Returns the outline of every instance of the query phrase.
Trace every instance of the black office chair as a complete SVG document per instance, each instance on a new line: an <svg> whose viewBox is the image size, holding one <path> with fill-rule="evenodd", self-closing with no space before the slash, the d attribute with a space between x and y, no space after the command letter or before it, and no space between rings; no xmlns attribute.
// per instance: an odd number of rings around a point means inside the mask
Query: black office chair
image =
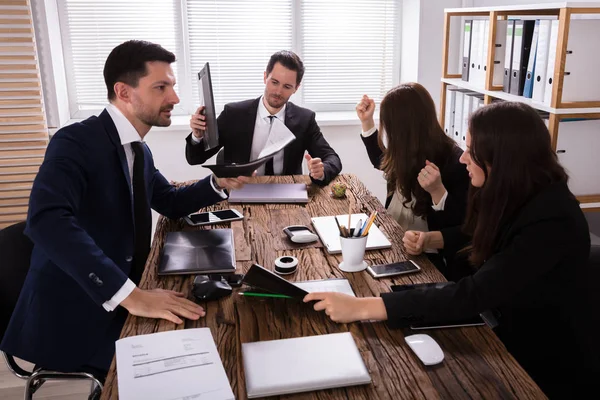
<svg viewBox="0 0 600 400"><path fill-rule="evenodd" d="M33 244L24 234L25 222L21 222L0 230L0 288L0 342L5 333L29 269ZM35 392L48 380L90 380L92 384L89 400L99 398L102 388L102 383L91 374L82 372L66 373L46 370L42 368L36 368L32 371L27 371L20 366L12 355L2 352L9 370L17 377L26 380L25 392L24 396L25 400L31 400Z"/></svg>

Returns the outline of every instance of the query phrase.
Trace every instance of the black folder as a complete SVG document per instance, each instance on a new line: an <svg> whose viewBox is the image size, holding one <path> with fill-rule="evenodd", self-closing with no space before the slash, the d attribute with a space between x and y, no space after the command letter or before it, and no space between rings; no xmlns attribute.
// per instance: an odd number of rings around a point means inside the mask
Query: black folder
<svg viewBox="0 0 600 400"><path fill-rule="evenodd" d="M220 178L234 178L240 176L252 176L253 173L270 159L274 157L274 155L270 155L247 163L238 164L234 163L226 164L202 165L203 167L211 170L214 174L216 176Z"/></svg>
<svg viewBox="0 0 600 400"><path fill-rule="evenodd" d="M219 273L234 273L236 268L233 235L232 229L209 229L205 230L169 232L166 237L165 243L161 252L160 262L158 266L158 275L200 274Z"/></svg>
<svg viewBox="0 0 600 400"><path fill-rule="evenodd" d="M522 96L527 73L527 70L532 44L533 33L535 28L535 20L515 21L514 33L512 68L510 88L510 93L517 95ZM521 35L520 48L517 48L518 44L518 36ZM535 53L531 56L535 57Z"/></svg>
<svg viewBox="0 0 600 400"><path fill-rule="evenodd" d="M244 284L251 286L276 294L286 295L296 299L301 300L309 293L279 276L257 264L253 264L244 276L243 281Z"/></svg>

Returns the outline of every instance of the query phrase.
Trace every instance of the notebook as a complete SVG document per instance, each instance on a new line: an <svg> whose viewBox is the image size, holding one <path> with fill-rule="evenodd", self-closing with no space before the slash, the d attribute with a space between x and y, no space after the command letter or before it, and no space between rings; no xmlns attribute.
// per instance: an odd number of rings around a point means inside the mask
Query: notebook
<svg viewBox="0 0 600 400"><path fill-rule="evenodd" d="M323 244L326 248L329 254L341 253L341 246L339 230L333 216L325 216L311 218L313 225ZM369 231L366 246L366 250L370 250L390 248L392 244L373 222ZM365 214L351 214L351 227L354 228L360 219L364 223L369 217ZM348 225L348 214L336 216L340 225Z"/></svg>
<svg viewBox="0 0 600 400"><path fill-rule="evenodd" d="M279 184L274 183L270 184L246 184L240 189L232 190L228 199L228 203L308 203L308 197L306 184L302 183L298 184Z"/></svg>
<svg viewBox="0 0 600 400"><path fill-rule="evenodd" d="M281 395L356 385L367 384L371 382L371 378L350 332L339 333L277 340L246 343L241 344L246 386L248 398L252 398Z"/></svg>
<svg viewBox="0 0 600 400"><path fill-rule="evenodd" d="M158 275L195 274L222 273L234 273L236 268L233 232L231 229L208 229L208 230L169 232L166 237L165 244L161 252L160 262L158 268Z"/></svg>

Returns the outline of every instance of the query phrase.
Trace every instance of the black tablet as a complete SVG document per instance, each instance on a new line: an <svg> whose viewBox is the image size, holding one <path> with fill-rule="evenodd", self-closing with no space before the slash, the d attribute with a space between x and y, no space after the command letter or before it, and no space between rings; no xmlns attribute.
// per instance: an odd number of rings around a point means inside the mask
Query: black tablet
<svg viewBox="0 0 600 400"><path fill-rule="evenodd" d="M215 111L215 106L209 65L208 61L198 74L198 81L200 104L205 106L204 113L206 120L206 129L203 136L203 140L205 151L216 147L219 145L219 138L217 122L217 117Z"/></svg>

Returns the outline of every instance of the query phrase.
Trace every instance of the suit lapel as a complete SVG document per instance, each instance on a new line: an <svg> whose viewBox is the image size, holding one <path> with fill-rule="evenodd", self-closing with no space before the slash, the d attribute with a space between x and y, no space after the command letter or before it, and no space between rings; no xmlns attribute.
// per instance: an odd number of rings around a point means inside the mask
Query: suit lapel
<svg viewBox="0 0 600 400"><path fill-rule="evenodd" d="M99 118L102 122L111 141L115 147L118 155L122 171L127 185L130 198L131 210L133 216L133 198L131 190L132 184L126 157L120 138L115 125L109 113L105 110L99 115Z"/></svg>
<svg viewBox="0 0 600 400"><path fill-rule="evenodd" d="M257 114L260 98L250 103L250 106L247 110L247 112L244 116L244 120L240 122L237 126L241 127L240 132L236 136L237 143L233 144L233 148L238 149L239 153L234 159L240 159L245 163L249 162L250 158L254 135L254 131L256 123Z"/></svg>

